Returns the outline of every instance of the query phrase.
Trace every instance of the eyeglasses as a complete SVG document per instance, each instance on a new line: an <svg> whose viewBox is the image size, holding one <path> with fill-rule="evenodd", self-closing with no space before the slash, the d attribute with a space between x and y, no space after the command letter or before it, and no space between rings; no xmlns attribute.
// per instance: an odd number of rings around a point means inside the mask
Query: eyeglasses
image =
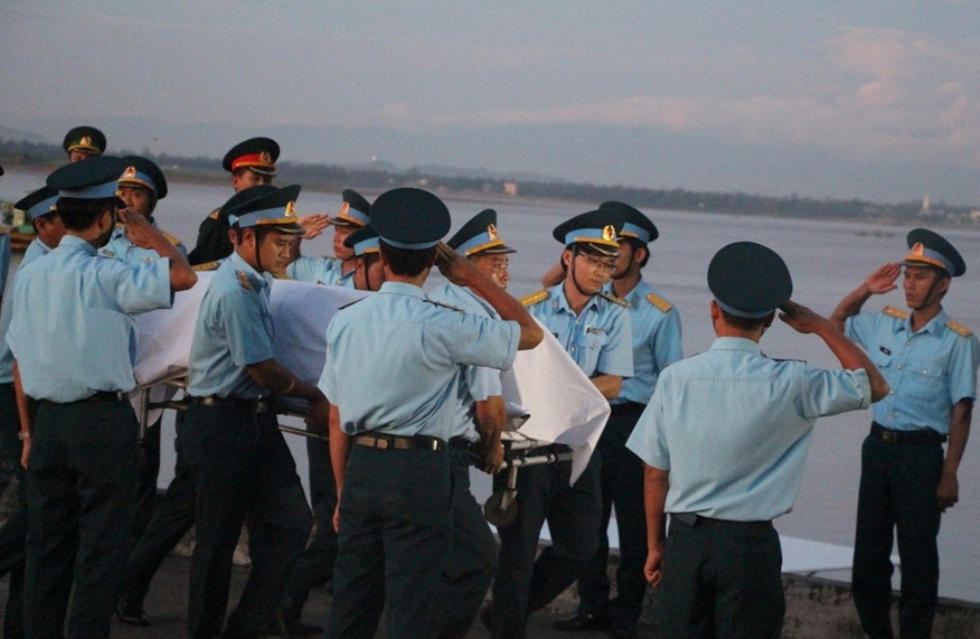
<svg viewBox="0 0 980 639"><path fill-rule="evenodd" d="M607 261L588 254L579 253L578 256L584 258L587 262L590 268L605 274L611 274L615 269L615 260L611 259Z"/></svg>

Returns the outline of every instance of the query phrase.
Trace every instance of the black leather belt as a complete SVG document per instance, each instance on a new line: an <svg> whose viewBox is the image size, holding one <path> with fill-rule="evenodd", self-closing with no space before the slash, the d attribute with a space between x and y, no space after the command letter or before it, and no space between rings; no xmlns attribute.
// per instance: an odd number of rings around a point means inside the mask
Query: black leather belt
<svg viewBox="0 0 980 639"><path fill-rule="evenodd" d="M940 444L946 440L946 436L941 434L930 428L926 427L915 430L905 431L885 428L876 422L872 422L871 428L870 432L882 441L891 444Z"/></svg>
<svg viewBox="0 0 980 639"><path fill-rule="evenodd" d="M462 450L470 450L471 448L476 442L467 439L461 436L452 437L449 441L449 445L451 449Z"/></svg>
<svg viewBox="0 0 980 639"><path fill-rule="evenodd" d="M201 397L191 397L190 401L199 405L212 407L223 406L246 410L258 414L270 413L275 412L275 404L270 400L254 399L250 399L231 397L221 397L213 395Z"/></svg>
<svg viewBox="0 0 980 639"><path fill-rule="evenodd" d="M412 436L402 436L380 433L354 435L353 439L354 443L362 446L384 450L416 450L439 451L446 449L446 442L438 438L420 435Z"/></svg>
<svg viewBox="0 0 980 639"><path fill-rule="evenodd" d="M672 521L677 521L688 526L721 526L744 527L764 526L771 525L771 520L746 521L726 520L705 517L696 513L669 513Z"/></svg>
<svg viewBox="0 0 980 639"><path fill-rule="evenodd" d="M121 391L97 391L95 394L78 401L87 402L105 402L109 401L116 402L120 402L126 400L126 394Z"/></svg>

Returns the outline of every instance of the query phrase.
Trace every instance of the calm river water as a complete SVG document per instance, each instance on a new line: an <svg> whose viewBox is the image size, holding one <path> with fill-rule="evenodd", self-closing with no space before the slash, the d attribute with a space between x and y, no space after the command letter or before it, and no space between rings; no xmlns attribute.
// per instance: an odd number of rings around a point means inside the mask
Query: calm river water
<svg viewBox="0 0 980 639"><path fill-rule="evenodd" d="M882 227L866 224L660 211L647 211L661 232L644 275L682 313L684 354L705 350L714 338L707 311L710 298L706 284L706 267L715 250L732 241L751 240L771 246L784 257L794 278L794 300L826 314L874 268L887 261L898 261L904 253L906 228ZM845 546L852 545L860 462L860 444L871 422L869 412L848 414L818 421L801 490L793 512L776 521L780 533ZM486 205L497 209L501 236L519 252L511 257L510 292L518 297L538 289L540 276L558 257L561 247L551 236L551 229L565 218L588 209L587 205L526 203L516 199L503 204L447 199L455 229ZM974 441L967 449L960 471L960 502L943 517L940 539L941 572L940 595L980 602L980 442ZM155 211L158 224L193 246L199 224L205 215L233 194L230 185L175 183ZM965 257L969 271L953 283L944 307L955 320L980 331L980 231L943 231ZM762 341L764 351L772 357L804 359L817 365L836 366L836 361L818 338L799 335L778 321ZM14 200L43 183L43 174L10 169L0 180L0 199ZM335 213L341 203L339 193L305 191L297 201L297 213ZM866 308L874 311L887 304L904 308L901 290L870 300ZM330 254L330 231L323 237L304 244L305 254ZM300 475L305 475L305 446L294 438L288 438L301 466ZM477 481L476 491L487 493L487 481ZM171 468L162 470L161 483L169 481ZM827 577L848 578L846 573L826 573ZM282 175L276 183L289 184L289 175ZM434 275L430 287L440 281ZM364 193L371 200L377 193Z"/></svg>

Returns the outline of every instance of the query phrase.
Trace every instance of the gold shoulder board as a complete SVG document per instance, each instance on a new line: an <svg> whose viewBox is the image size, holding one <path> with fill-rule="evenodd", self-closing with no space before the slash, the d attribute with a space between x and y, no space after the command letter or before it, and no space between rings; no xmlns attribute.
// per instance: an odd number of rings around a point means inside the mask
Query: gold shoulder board
<svg viewBox="0 0 980 639"><path fill-rule="evenodd" d="M964 338L969 337L973 334L972 330L965 326L953 320L948 320L946 326L951 330L955 332Z"/></svg>
<svg viewBox="0 0 980 639"><path fill-rule="evenodd" d="M902 319L906 319L909 317L909 313L907 311L903 311L890 306L887 306L883 308L882 312L887 315L895 318Z"/></svg>
<svg viewBox="0 0 980 639"><path fill-rule="evenodd" d="M662 312L666 313L672 309L672 305L668 302L655 294L651 293L646 296L646 299L649 303L657 308Z"/></svg>
<svg viewBox="0 0 980 639"><path fill-rule="evenodd" d="M192 266L193 271L211 271L216 270L219 266L219 262L216 260L212 261L206 262Z"/></svg>
<svg viewBox="0 0 980 639"><path fill-rule="evenodd" d="M161 231L162 234L167 241L172 245L176 247L182 245L181 240L175 236L165 231Z"/></svg>
<svg viewBox="0 0 980 639"><path fill-rule="evenodd" d="M543 289L519 299L520 303L526 307L536 304L549 298L550 294L547 289Z"/></svg>
<svg viewBox="0 0 980 639"><path fill-rule="evenodd" d="M240 284L245 290L253 291L254 289L251 282L248 278L247 274L243 271L236 271L237 276Z"/></svg>
<svg viewBox="0 0 980 639"><path fill-rule="evenodd" d="M614 295L602 292L598 294L605 299L609 301L617 304L624 307L629 308L631 304L627 301Z"/></svg>

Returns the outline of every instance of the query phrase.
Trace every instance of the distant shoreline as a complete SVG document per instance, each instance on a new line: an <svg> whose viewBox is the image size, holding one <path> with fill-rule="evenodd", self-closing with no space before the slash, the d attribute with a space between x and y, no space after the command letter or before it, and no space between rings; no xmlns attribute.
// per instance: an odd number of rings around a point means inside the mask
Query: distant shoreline
<svg viewBox="0 0 980 639"><path fill-rule="evenodd" d="M307 191L338 193L345 188L353 188L371 197L396 186L416 186L427 189L445 198L488 205L503 204L548 207L567 207L575 211L592 207L607 199L623 199L642 209L782 219L806 219L867 225L884 228L919 226L950 229L980 229L980 211L968 211L961 206L955 216L944 212L925 216L909 212L908 205L887 205L865 202L762 197L735 193L701 193L676 190L668 192L627 187L516 182L517 192L514 196L496 188L498 180L486 180L479 189L452 186L480 180L433 176L424 176L411 172L388 174L336 168L350 178L339 182L336 175L327 180L317 174L330 168L314 165L280 163L279 183L301 183ZM171 184L226 184L230 181L227 173L201 169L174 169L177 158L166 158L161 164ZM716 199L731 200L739 207L737 211L720 206L683 206L681 202L671 202L661 205L644 201L643 194L681 193L678 197L689 204L703 195L706 200ZM49 162L8 160L3 163L10 169L45 174L60 166ZM820 212L844 204L852 204L866 214L845 215L839 212L829 214ZM858 235L891 236L888 231L859 232ZM572 193L547 194L548 187L559 191L566 190ZM750 208L755 199L762 203L759 207ZM379 184L380 177L384 177L384 184ZM791 208L797 202L800 209Z"/></svg>

